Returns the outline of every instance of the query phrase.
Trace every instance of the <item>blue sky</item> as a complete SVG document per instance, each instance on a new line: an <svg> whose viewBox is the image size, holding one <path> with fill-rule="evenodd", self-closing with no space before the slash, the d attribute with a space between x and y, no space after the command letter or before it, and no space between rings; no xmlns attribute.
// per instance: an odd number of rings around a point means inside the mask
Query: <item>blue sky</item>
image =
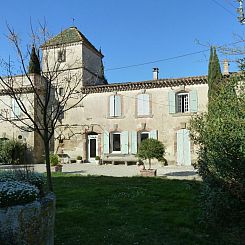
<svg viewBox="0 0 245 245"><path fill-rule="evenodd" d="M34 26L46 19L49 32L55 35L64 29L73 25L72 17L75 19L75 25L97 48L101 47L104 55L105 74L109 82L120 82L148 80L152 78L152 67L158 67L160 71L159 77L164 78L203 75L207 74L207 67L209 52L205 52L180 58L124 69L111 70L111 69L165 59L208 49L207 44L220 45L233 43L239 40L239 36L244 38L244 26L238 23L236 9L238 3L234 0L158 0L125 0L121 1L109 0L91 0L87 1L77 0L64 1L52 0L33 1L27 0L10 0L1 2L0 41L0 57L6 58L13 54L5 36L7 32L6 21L13 27L22 38L23 43L27 43L29 39L31 18ZM220 59L228 58L233 61L236 57L231 57L219 53ZM233 72L236 68L236 64L232 62L230 68Z"/></svg>

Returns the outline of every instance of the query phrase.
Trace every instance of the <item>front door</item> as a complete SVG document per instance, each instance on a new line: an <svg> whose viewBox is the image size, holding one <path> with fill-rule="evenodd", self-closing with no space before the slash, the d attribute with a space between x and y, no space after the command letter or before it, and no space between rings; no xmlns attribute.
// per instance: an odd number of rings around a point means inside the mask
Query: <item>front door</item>
<svg viewBox="0 0 245 245"><path fill-rule="evenodd" d="M88 161L90 162L94 162L95 160L95 158L98 154L98 136L96 135L88 135Z"/></svg>
<svg viewBox="0 0 245 245"><path fill-rule="evenodd" d="M190 143L189 130L185 129L182 129L177 131L177 165L191 165L191 158Z"/></svg>

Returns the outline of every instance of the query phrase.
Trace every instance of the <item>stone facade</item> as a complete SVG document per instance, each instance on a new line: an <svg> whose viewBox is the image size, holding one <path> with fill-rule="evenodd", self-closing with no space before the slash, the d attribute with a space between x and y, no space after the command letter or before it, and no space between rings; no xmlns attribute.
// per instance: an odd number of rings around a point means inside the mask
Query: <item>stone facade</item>
<svg viewBox="0 0 245 245"><path fill-rule="evenodd" d="M79 78L80 86L79 93L68 103L76 103L83 95L87 95L76 107L64 113L64 117L57 126L54 137L54 152L74 160L80 154L86 162L94 162L96 156L109 160L114 157L118 159L131 159L136 156L139 145L142 140L149 137L159 139L166 147L166 160L171 164L190 165L196 158L194 146L190 140L188 127L191 117L207 109L208 95L207 77L203 76L168 79L158 79L158 70L154 69L155 75L153 80L147 81L116 84L107 84L104 78L102 60L103 56L75 27L71 27L47 42L42 46L43 60L43 71L47 73L58 65L58 70L63 71L62 76L57 76L57 85L60 89L65 82L64 76L75 75ZM28 141L33 148L38 147L39 156L44 153L37 137L32 137L32 141ZM0 131L0 135L7 132L11 134L16 130L10 127Z"/></svg>
<svg viewBox="0 0 245 245"><path fill-rule="evenodd" d="M163 142L166 147L166 158L169 164L176 164L178 161L178 147L183 147L179 150L185 151L184 146L178 146L178 138L177 133L188 133L188 126L190 118L197 113L206 110L208 88L206 82L206 77L198 77L194 78L184 78L174 84L175 81L162 80L143 82L136 88L130 88L131 84L105 85L98 88L85 88L88 94L77 108L67 112L62 122L63 126L58 133L62 137L55 143L58 152L62 147L64 153L68 154L72 159L81 154L86 161L94 161L89 157L91 144L90 140L95 141L96 155L103 157L105 155L108 157L115 155L126 158L137 153L137 149L141 140L140 138L142 133L149 134L149 137L156 138ZM120 114L115 116L110 114L110 98L116 96L118 97L120 101ZM186 111L177 111L178 95L187 95L187 106ZM114 133L118 133L120 138L121 145L119 151L113 151L112 138ZM140 100L142 96L146 95L145 106L149 108L144 115L139 115ZM190 144L188 150L193 160L195 157L195 150L193 145L188 138L186 144ZM190 94L195 92L195 108L191 108ZM186 162L183 161L178 164L190 164L190 161ZM174 101L170 101L170 96L174 95ZM174 104L172 110L170 102Z"/></svg>

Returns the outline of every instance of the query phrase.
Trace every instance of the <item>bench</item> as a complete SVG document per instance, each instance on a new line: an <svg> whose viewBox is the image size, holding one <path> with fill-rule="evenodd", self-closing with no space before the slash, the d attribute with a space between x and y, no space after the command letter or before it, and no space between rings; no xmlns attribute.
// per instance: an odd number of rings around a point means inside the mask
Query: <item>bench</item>
<svg viewBox="0 0 245 245"><path fill-rule="evenodd" d="M106 154L102 156L101 161L102 159L102 164L111 163L113 165L115 165L115 163L123 163L127 166L130 162L133 163L137 164L138 160L138 158L134 155L115 154Z"/></svg>

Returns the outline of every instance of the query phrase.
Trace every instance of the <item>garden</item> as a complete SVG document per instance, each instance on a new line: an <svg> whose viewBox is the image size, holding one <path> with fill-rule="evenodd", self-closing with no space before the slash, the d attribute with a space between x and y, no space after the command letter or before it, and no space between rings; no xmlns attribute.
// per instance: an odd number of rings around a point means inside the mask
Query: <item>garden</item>
<svg viewBox="0 0 245 245"><path fill-rule="evenodd" d="M57 198L57 205L55 227L55 244L64 244L68 245L79 244L155 244L179 244L214 244L214 238L209 237L203 230L198 219L200 212L198 198L202 182L190 181L169 180L161 178L154 178L136 177L130 178L100 177L90 176L86 177L63 174L55 174L54 179L54 188Z"/></svg>

